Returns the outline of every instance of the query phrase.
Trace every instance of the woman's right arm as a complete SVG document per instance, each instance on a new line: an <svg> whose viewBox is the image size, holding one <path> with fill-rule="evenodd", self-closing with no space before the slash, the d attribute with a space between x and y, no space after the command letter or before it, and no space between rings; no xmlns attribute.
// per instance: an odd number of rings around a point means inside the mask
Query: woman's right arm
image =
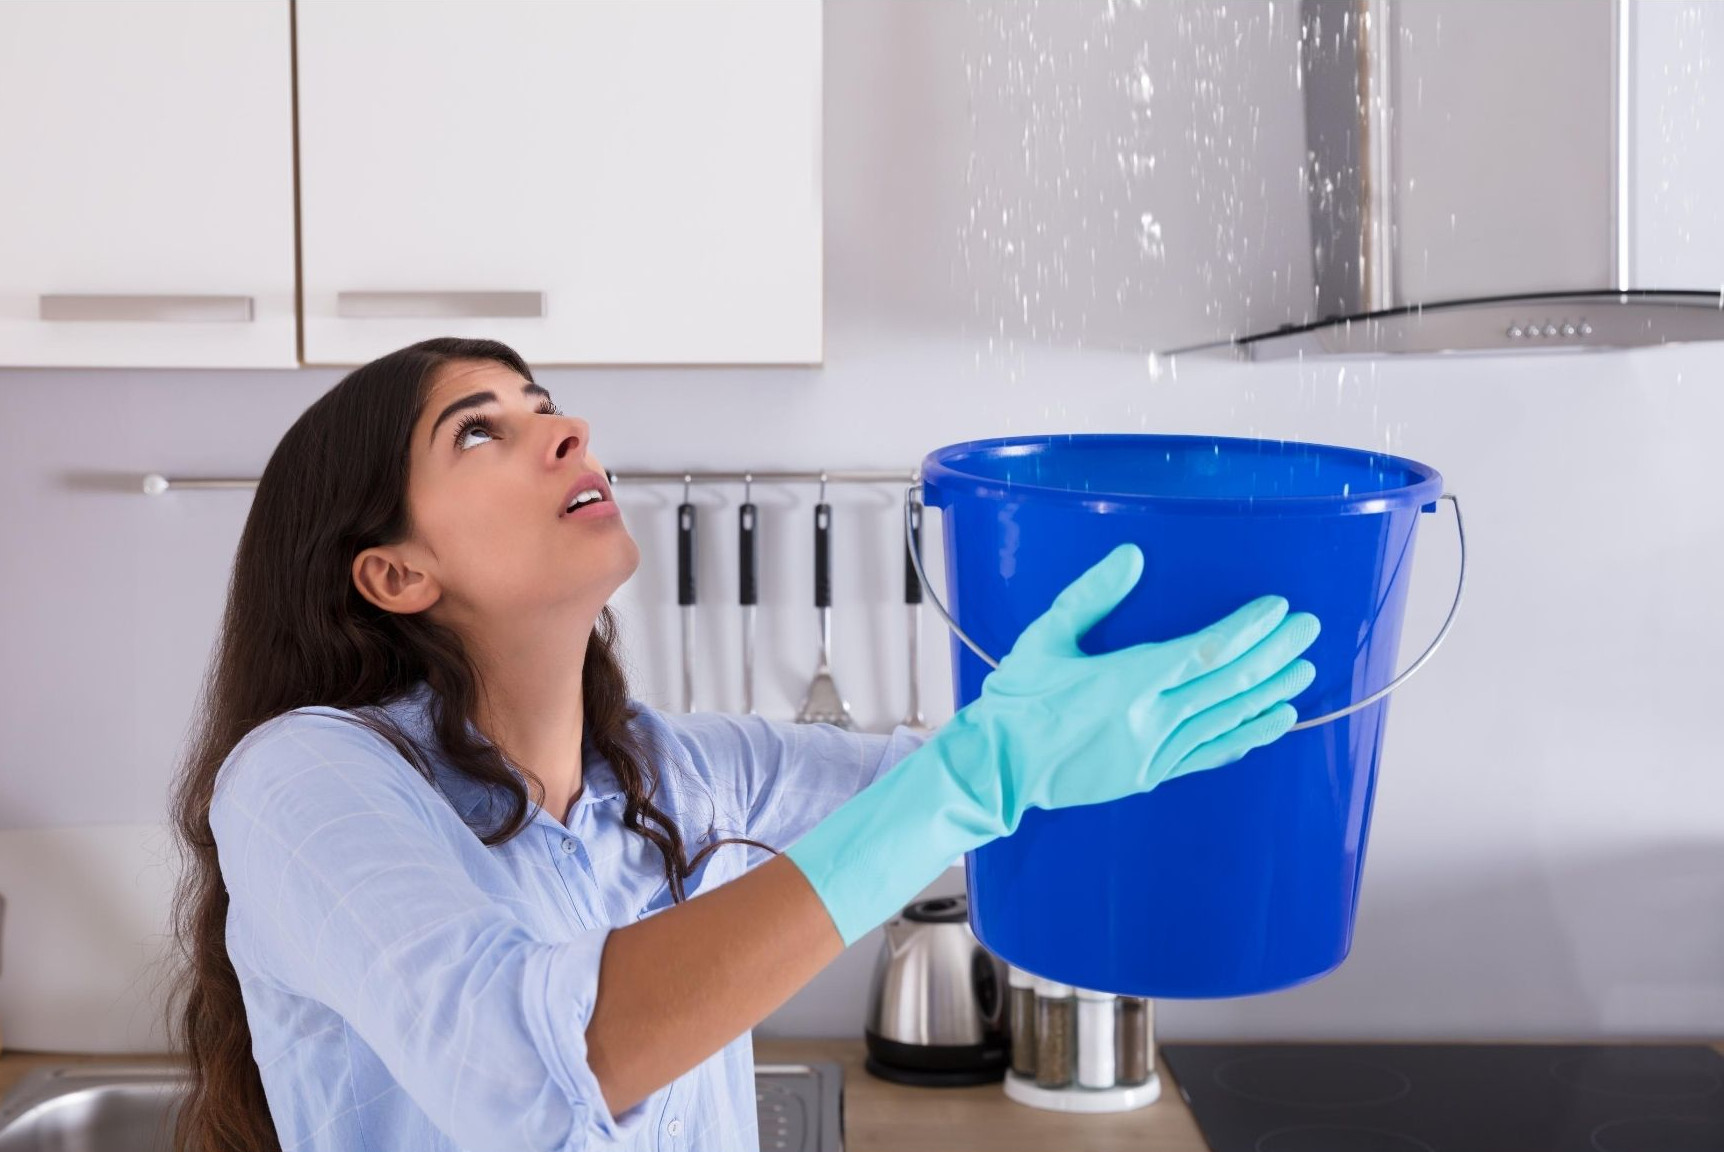
<svg viewBox="0 0 1724 1152"><path fill-rule="evenodd" d="M603 953L596 1003L584 1037L588 1060L612 1112L628 1108L697 1065L773 1012L842 952L845 946L829 913L801 871L786 856L777 856L736 878L634 924L612 931Z"/></svg>

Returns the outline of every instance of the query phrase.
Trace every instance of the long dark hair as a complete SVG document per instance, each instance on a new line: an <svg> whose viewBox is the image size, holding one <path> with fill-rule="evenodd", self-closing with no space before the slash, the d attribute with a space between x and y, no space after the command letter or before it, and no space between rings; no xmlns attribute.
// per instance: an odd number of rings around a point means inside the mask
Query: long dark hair
<svg viewBox="0 0 1724 1152"><path fill-rule="evenodd" d="M431 778L423 750L376 708L425 681L431 690L429 713L442 756L462 775L495 788L508 801L494 826L474 829L486 845L500 844L520 832L542 794L535 780L530 791L493 745L474 738L466 725L476 714L479 678L457 634L420 614L383 612L357 592L350 574L355 555L369 547L402 541L409 533L407 498L411 435L440 367L452 361L493 360L532 380L528 365L508 346L491 340L437 338L414 344L355 369L309 407L288 430L265 466L238 544L220 634L194 716L196 734L173 791L172 808L184 861L172 915L181 959L169 1025L190 1062L191 1084L181 1104L175 1145L183 1152L277 1152L280 1147L251 1047L240 984L225 945L228 901L208 816L217 771L246 733L277 715L311 704L341 709L391 742L415 769ZM584 732L595 750L607 758L626 797L623 824L658 847L674 902L686 899L684 883L707 854L726 843L764 844L738 837L715 840L689 860L677 825L652 802L660 781L634 719L617 647L616 619L608 607L601 612L587 646L583 669Z"/></svg>

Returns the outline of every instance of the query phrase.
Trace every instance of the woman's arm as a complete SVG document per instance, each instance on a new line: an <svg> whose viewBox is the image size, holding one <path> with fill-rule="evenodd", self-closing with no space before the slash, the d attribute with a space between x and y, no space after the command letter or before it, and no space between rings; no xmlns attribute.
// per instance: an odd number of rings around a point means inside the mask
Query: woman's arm
<svg viewBox="0 0 1724 1152"><path fill-rule="evenodd" d="M845 949L836 925L801 870L785 856L771 858L737 878L635 924L612 930L604 951L595 1006L586 1034L588 1060L613 1114L626 1109L702 1061L776 1010ZM738 787L744 826L734 831L782 849L893 767L928 738L908 728L873 734L720 712L665 715L697 776L717 784L728 780Z"/></svg>
<svg viewBox="0 0 1724 1152"><path fill-rule="evenodd" d="M789 858L779 856L710 891L635 924L612 931L604 949L595 1004L586 1032L587 1059L614 1116L694 1067L774 1011L844 950L835 924L803 874Z"/></svg>

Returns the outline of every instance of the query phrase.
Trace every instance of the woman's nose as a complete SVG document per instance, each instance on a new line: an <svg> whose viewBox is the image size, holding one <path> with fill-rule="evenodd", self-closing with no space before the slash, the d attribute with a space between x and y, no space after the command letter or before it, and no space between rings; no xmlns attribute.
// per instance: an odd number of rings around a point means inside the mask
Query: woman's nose
<svg viewBox="0 0 1724 1152"><path fill-rule="evenodd" d="M584 454L585 448L590 439L590 427L586 421L578 417L569 417L564 427L554 441L554 457L560 460L572 454L578 456Z"/></svg>

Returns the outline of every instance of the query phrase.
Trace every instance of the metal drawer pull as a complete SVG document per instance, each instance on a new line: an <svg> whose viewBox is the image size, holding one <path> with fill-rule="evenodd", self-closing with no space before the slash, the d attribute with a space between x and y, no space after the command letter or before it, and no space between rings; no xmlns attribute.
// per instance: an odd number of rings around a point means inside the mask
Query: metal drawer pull
<svg viewBox="0 0 1724 1152"><path fill-rule="evenodd" d="M39 297L39 318L44 321L192 322L252 322L254 318L254 298L250 296L225 295L113 294L44 294Z"/></svg>
<svg viewBox="0 0 1724 1152"><path fill-rule="evenodd" d="M436 318L536 318L545 316L545 293L541 291L417 291L383 292L357 291L337 293L337 315L342 318L357 319Z"/></svg>

